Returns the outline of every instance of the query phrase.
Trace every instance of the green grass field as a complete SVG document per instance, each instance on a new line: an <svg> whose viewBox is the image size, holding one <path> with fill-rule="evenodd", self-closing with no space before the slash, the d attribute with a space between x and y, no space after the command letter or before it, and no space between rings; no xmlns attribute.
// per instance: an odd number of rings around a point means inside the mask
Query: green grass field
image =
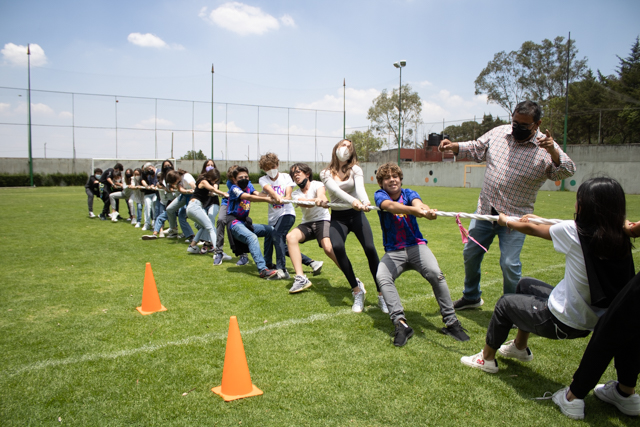
<svg viewBox="0 0 640 427"><path fill-rule="evenodd" d="M389 336L393 329L390 319L378 309L375 288L361 248L352 235L347 243L350 260L369 291L365 313L352 314L349 286L337 267L324 257L316 243L303 244L303 252L326 263L310 290L292 296L287 292L292 282L259 280L254 264L238 268L233 261L214 268L210 256L187 255L185 243L168 240L141 241L142 231L124 222L114 223L87 218L86 197L81 187L0 190L0 217L2 221L0 275L0 425L278 425L369 426L458 425L579 425L564 416L550 400L532 400L569 384L588 340L554 341L531 336L530 346L536 358L528 364L500 358L500 373L493 375L462 366L459 357L480 351L493 307L502 292L498 245L495 241L483 263L483 308L458 313L472 340L463 344L441 334L442 321L429 284L414 272L405 273L397 282L408 320L417 332L404 348L394 348ZM210 390L221 383L229 316L237 315L253 382L265 395L226 403ZM460 235L453 218L440 218L436 221L420 220L421 229L448 280L453 300L461 296L464 275ZM553 250L552 242L527 237L522 255L523 273L554 284L564 275L564 257ZM479 189L414 187L429 205L443 211L474 212ZM535 213L546 218L573 218L575 192L540 192ZM586 423L594 425L640 425L640 421L623 415L591 394L586 399ZM161 300L168 311L142 317L134 308L140 305L146 261L152 265ZM368 214L380 256L384 253L377 213ZM640 196L628 196L628 218L640 220ZM266 205L254 204L251 217L258 223L267 221ZM602 380L615 379L615 370L610 366ZM640 252L634 251L636 266L640 265ZM96 214L103 204L95 199ZM371 197L377 187L368 185Z"/></svg>

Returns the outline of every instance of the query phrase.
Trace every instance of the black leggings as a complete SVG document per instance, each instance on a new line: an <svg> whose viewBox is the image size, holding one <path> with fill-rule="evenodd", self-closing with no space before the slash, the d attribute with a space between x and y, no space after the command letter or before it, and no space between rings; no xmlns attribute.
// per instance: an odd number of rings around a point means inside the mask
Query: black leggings
<svg viewBox="0 0 640 427"><path fill-rule="evenodd" d="M605 313L598 322L578 368L574 375L570 389L575 396L582 400L597 384L613 358L619 382L628 387L635 387L640 370L640 316L637 311L640 303L640 274L638 274L620 292L613 301Z"/></svg>
<svg viewBox="0 0 640 427"><path fill-rule="evenodd" d="M379 292L379 288L376 278L379 262L378 254L374 244L373 237L370 225L366 218L364 212L349 209L342 211L337 211L333 210L331 214L330 237L331 242L335 256L343 273L347 279L352 289L357 287L356 277L351 263L346 254L345 243L349 232L353 232L362 246L368 261L370 271Z"/></svg>

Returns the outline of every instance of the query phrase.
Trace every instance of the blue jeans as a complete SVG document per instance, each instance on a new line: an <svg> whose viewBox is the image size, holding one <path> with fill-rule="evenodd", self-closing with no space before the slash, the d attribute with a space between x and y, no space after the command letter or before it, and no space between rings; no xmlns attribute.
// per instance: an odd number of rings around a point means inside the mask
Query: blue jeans
<svg viewBox="0 0 640 427"><path fill-rule="evenodd" d="M488 249L497 235L499 239L500 254L500 264L503 274L503 294L515 293L516 287L521 277L521 268L520 255L526 235L517 231L508 229L493 222L473 219L470 224L469 234L483 246ZM470 240L465 245L463 252L465 275L463 297L468 300L476 300L480 298L482 293L480 289L481 265L485 251L474 242Z"/></svg>
<svg viewBox="0 0 640 427"><path fill-rule="evenodd" d="M208 241L214 246L216 242L216 232L212 222L208 213L203 207L201 201L192 198L187 208L187 216L200 225L199 230L194 239L195 243L202 239ZM215 206L219 208L217 204L211 207ZM213 217L215 220L215 215ZM215 213L217 213L216 209Z"/></svg>
<svg viewBox="0 0 640 427"><path fill-rule="evenodd" d="M177 229L176 215L183 233L187 237L193 236L195 234L186 219L187 217L185 204L186 206L191 198L191 195L186 195L182 194L172 201L166 209L168 220L172 229Z"/></svg>
<svg viewBox="0 0 640 427"><path fill-rule="evenodd" d="M141 223L142 219L142 204L138 203L136 203L137 213L137 223Z"/></svg>
<svg viewBox="0 0 640 427"><path fill-rule="evenodd" d="M265 244L264 257L268 266L272 263L273 246L275 246L276 258L276 268L282 270L286 269L286 261L285 256L289 255L286 243L286 236L295 222L295 216L291 215L283 215L278 219L273 227L272 237L273 245L267 246ZM308 266L314 261L302 253L302 263Z"/></svg>
<svg viewBox="0 0 640 427"><path fill-rule="evenodd" d="M161 203L157 203L156 206L156 211L157 217L154 224L154 232L159 233L159 231L163 228L165 220L166 222L168 217L167 218L166 207ZM170 204L171 201L166 202Z"/></svg>
<svg viewBox="0 0 640 427"><path fill-rule="evenodd" d="M239 223L235 225L231 229L234 238L248 246L252 257L259 271L266 269L266 264L261 252L258 237L264 237L264 244L265 248L271 247L273 244L272 239L273 227L265 224L253 224L254 232L251 232L243 223Z"/></svg>

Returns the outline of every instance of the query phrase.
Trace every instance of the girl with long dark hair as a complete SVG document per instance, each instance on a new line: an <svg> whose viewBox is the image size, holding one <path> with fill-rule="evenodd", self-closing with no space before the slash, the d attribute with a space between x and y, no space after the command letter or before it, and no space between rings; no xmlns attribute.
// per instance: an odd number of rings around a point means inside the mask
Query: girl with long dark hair
<svg viewBox="0 0 640 427"><path fill-rule="evenodd" d="M574 221L565 221L552 225L537 225L528 221L536 215L526 215L517 221L500 214L498 224L525 234L553 241L554 249L566 255L565 277L554 287L534 278L524 277L518 283L515 294L505 294L497 302L488 329L484 349L476 355L460 358L463 364L492 373L498 372L496 353L508 358L515 358L525 362L534 359L527 345L530 332L551 339L574 339L588 336L622 287L633 277L635 272L631 252L632 245L629 236L624 232L626 209L625 193L619 183L613 179L600 177L588 180L581 185L577 191ZM512 324L518 328L515 339L506 343Z"/></svg>

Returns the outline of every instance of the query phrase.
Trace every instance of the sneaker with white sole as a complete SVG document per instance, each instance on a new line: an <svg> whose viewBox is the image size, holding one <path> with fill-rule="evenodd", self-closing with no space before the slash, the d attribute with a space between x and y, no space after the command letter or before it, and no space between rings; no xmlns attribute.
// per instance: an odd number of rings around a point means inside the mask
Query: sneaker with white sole
<svg viewBox="0 0 640 427"><path fill-rule="evenodd" d="M364 291L360 290L361 291L357 293L354 291L352 291L354 301L352 307L352 311L356 313L359 313L363 311L364 307L365 295Z"/></svg>
<svg viewBox="0 0 640 427"><path fill-rule="evenodd" d="M187 247L187 252L191 254L200 254L200 249L197 245L193 246L189 245L188 249Z"/></svg>
<svg viewBox="0 0 640 427"><path fill-rule="evenodd" d="M585 407L584 400L576 398L572 401L570 401L565 397L570 387L566 387L559 390L552 395L552 400L560 409L563 414L572 419L579 420L584 418L584 409Z"/></svg>
<svg viewBox="0 0 640 427"><path fill-rule="evenodd" d="M142 228L143 231L147 231L151 230L151 226L149 224L145 223L145 224Z"/></svg>
<svg viewBox="0 0 640 427"><path fill-rule="evenodd" d="M482 370L489 373L497 373L499 369L498 364L496 360L488 361L484 360L483 351L478 352L480 353L470 356L464 356L460 359L463 364L474 368Z"/></svg>
<svg viewBox="0 0 640 427"><path fill-rule="evenodd" d="M269 280L281 280L290 279L290 276L287 270L285 269L286 270L277 269L277 274L270 277L269 276Z"/></svg>
<svg viewBox="0 0 640 427"><path fill-rule="evenodd" d="M133 220L132 220L131 224L132 226L136 226L138 223L137 221Z"/></svg>
<svg viewBox="0 0 640 427"><path fill-rule="evenodd" d="M248 264L249 261L247 256L248 255L244 254L240 256L238 262L235 264L238 266L242 266Z"/></svg>
<svg viewBox="0 0 640 427"><path fill-rule="evenodd" d="M260 277L268 280L272 278L273 276L277 275L277 270L275 270L266 268L260 271Z"/></svg>
<svg viewBox="0 0 640 427"><path fill-rule="evenodd" d="M158 236L154 234L150 235L144 235L140 238L143 240L154 240L158 238Z"/></svg>
<svg viewBox="0 0 640 427"><path fill-rule="evenodd" d="M165 234L166 238L171 239L177 239L179 234L177 230L169 229Z"/></svg>
<svg viewBox="0 0 640 427"><path fill-rule="evenodd" d="M640 416L640 396L636 393L633 394L627 397L620 395L616 388L618 381L613 380L608 382L605 384L598 384L594 389L594 394L601 400L615 406L623 413L630 416Z"/></svg>
<svg viewBox="0 0 640 427"><path fill-rule="evenodd" d="M222 260L225 261L231 261L232 259L232 257L223 252L221 253L222 257Z"/></svg>
<svg viewBox="0 0 640 427"><path fill-rule="evenodd" d="M223 255L222 253L218 253L214 255L213 260L213 265L215 266L222 265Z"/></svg>
<svg viewBox="0 0 640 427"><path fill-rule="evenodd" d="M135 224L135 228L141 228L141 226L140 222L138 222Z"/></svg>
<svg viewBox="0 0 640 427"><path fill-rule="evenodd" d="M524 350L519 350L516 346L514 340L510 340L504 344L499 348L498 353L502 356L508 358L513 358L524 362L528 362L534 359L531 351L528 346Z"/></svg>
<svg viewBox="0 0 640 427"><path fill-rule="evenodd" d="M366 294L366 290L364 285L363 282L361 282L359 278L356 278L357 283L359 288L363 291L364 294Z"/></svg>
<svg viewBox="0 0 640 427"><path fill-rule="evenodd" d="M389 312L388 306L387 305L382 295L378 295L378 299L379 303L378 304L382 312L388 314Z"/></svg>
<svg viewBox="0 0 640 427"><path fill-rule="evenodd" d="M294 282L292 286L289 291L290 294L297 293L302 291L312 286L312 284L305 275L296 275L295 278Z"/></svg>
<svg viewBox="0 0 640 427"><path fill-rule="evenodd" d="M89 218L95 218L97 217L93 212L89 212Z"/></svg>
<svg viewBox="0 0 640 427"><path fill-rule="evenodd" d="M312 269L312 272L313 276L319 275L321 272L323 265L323 261L314 261L309 265Z"/></svg>
<svg viewBox="0 0 640 427"><path fill-rule="evenodd" d="M158 234L158 238L165 238L165 235L162 229L161 229L159 233Z"/></svg>

